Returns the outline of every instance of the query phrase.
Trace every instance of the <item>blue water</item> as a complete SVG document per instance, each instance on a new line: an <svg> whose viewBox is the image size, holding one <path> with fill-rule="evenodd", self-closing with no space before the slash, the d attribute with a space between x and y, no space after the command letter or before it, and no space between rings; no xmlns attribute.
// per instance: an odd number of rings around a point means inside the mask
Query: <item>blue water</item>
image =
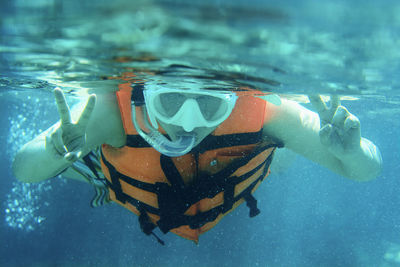
<svg viewBox="0 0 400 267"><path fill-rule="evenodd" d="M99 1L95 4L83 1L4 1L0 13L0 113L1 171L3 178L0 182L0 266L400 266L400 180L400 135L399 57L398 46L400 21L397 16L400 6L396 1L291 1L207 1L195 3L183 1L113 1ZM287 169L271 174L256 193L261 214L249 220L247 207L242 206L224 218L220 224L202 236L198 245L171 234L161 235L167 246L162 247L152 238L145 236L140 230L136 216L114 204L92 209L89 204L94 192L88 185L59 178L38 184L22 184L16 181L10 169L12 159L19 147L58 120L51 91L58 85L66 92L70 103L89 91L114 90L120 80L106 78L119 76L131 70L144 79L164 82L175 87L184 86L188 83L208 87L250 86L285 94L302 101L307 93L335 93L350 96L353 101L343 101L344 105L361 120L363 136L375 142L381 151L384 163L383 171L376 180L360 183L343 178L299 156Z"/></svg>

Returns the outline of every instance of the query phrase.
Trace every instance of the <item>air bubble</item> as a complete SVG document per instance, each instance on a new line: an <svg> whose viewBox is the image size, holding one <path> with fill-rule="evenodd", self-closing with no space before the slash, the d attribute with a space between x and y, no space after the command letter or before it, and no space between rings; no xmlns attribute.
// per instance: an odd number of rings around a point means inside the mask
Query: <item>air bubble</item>
<svg viewBox="0 0 400 267"><path fill-rule="evenodd" d="M40 225L44 224L45 217L40 214L40 208L51 205L43 199L51 192L50 180L39 183L29 184L14 181L8 194L6 194L5 208L4 210L5 214L4 218L5 222L9 227L26 231L33 231ZM7 139L7 154L10 159L13 159L19 148L39 134L41 129L46 129L54 123L57 118L54 118L54 122L47 119L54 117L53 114L47 105L49 102L37 97L32 97L28 95L27 100L14 108L14 114L9 117L9 131ZM61 186L65 183L60 183L56 186ZM19 95L16 91L15 95Z"/></svg>
<svg viewBox="0 0 400 267"><path fill-rule="evenodd" d="M45 220L45 217L42 217L40 216L36 218L36 220L39 224L40 223Z"/></svg>

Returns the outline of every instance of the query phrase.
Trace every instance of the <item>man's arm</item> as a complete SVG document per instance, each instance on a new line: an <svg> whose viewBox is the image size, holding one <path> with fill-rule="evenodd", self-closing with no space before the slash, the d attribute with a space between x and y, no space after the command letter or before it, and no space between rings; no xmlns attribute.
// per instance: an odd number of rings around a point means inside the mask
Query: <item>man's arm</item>
<svg viewBox="0 0 400 267"><path fill-rule="evenodd" d="M73 107L71 114L65 100L64 95L60 89L56 89L54 92L61 120L21 148L14 159L12 168L15 176L21 181L26 182L36 182L51 178L70 166L76 160L84 156L94 148L105 143L115 146L122 146L125 141L125 137L115 94L111 92L97 96L97 101L94 95L90 96L85 107L85 102L82 102Z"/></svg>
<svg viewBox="0 0 400 267"><path fill-rule="evenodd" d="M360 130L360 124L357 118L348 112L347 109L340 105L340 101L334 98L331 102L331 107L328 108L319 96L310 99L318 113L313 112L293 101L283 99L280 106L269 105L273 116L266 126L264 132L267 135L281 140L287 148L311 160L320 164L345 177L361 181L369 180L375 178L379 173L381 169L382 161L380 153L377 147L370 141L361 137Z"/></svg>

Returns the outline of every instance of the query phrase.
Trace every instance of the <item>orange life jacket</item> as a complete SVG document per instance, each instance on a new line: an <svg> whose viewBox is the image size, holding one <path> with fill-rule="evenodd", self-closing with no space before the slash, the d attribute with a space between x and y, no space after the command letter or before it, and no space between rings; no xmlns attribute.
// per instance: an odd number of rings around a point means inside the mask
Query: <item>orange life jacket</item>
<svg viewBox="0 0 400 267"><path fill-rule="evenodd" d="M170 231L174 233L197 243L200 235L213 227L227 214L245 201L250 209L250 218L258 214L257 202L252 194L262 181L269 173L269 168L275 148L280 145L263 139L262 132L264 124L268 119L267 102L254 96L255 92L238 92L239 97L231 114L212 134L207 137L189 153L179 157L171 158L161 154L145 142L138 134L133 125L131 116L132 112L132 99L138 96L143 88L137 84L132 87L130 83L119 85L117 96L127 140L126 145L120 148L116 148L106 144L102 146L102 169L106 177L111 199L138 215L142 230L147 234L153 234L153 229L158 226L163 233Z"/></svg>

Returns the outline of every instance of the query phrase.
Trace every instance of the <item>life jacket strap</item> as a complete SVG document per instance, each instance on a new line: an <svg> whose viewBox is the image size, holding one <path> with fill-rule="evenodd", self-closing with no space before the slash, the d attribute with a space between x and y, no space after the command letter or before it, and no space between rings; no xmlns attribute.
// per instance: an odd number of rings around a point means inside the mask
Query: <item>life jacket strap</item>
<svg viewBox="0 0 400 267"><path fill-rule="evenodd" d="M140 212L139 219L140 229L141 227L142 232L148 235L152 234L161 245L165 245L165 242L158 237L153 231L157 226L151 222L151 221L146 211L142 208L140 208L139 211Z"/></svg>
<svg viewBox="0 0 400 267"><path fill-rule="evenodd" d="M260 212L260 211L257 206L257 201L254 196L250 193L244 195L244 198L246 202L247 207L250 209L249 212L249 217L251 218L257 216Z"/></svg>
<svg viewBox="0 0 400 267"><path fill-rule="evenodd" d="M139 135L127 135L126 138L126 146L130 147L141 148L148 148L152 146L147 142Z"/></svg>
<svg viewBox="0 0 400 267"><path fill-rule="evenodd" d="M210 135L203 139L201 143L192 150L193 153L203 153L207 151L212 150L236 146L256 144L261 142L262 138L262 129L256 132L246 133L241 133L221 135ZM139 148L147 148L152 147L139 135L126 135L126 146L130 147Z"/></svg>
<svg viewBox="0 0 400 267"><path fill-rule="evenodd" d="M257 144L261 142L263 133L263 127L259 131L255 132L243 133L239 133L219 135L215 135L211 134L204 138L199 145L194 148L192 152L195 151L199 153L203 153L210 150L244 145L248 145Z"/></svg>
<svg viewBox="0 0 400 267"><path fill-rule="evenodd" d="M136 83L132 84L131 98L131 102L136 106L140 106L145 104L144 96L143 92L144 88L144 84L142 83Z"/></svg>
<svg viewBox="0 0 400 267"><path fill-rule="evenodd" d="M116 168L107 161L105 159L103 152L101 152L101 156L103 161L107 167L110 174L111 182L112 183L108 183L114 192L116 196L116 199L122 203L126 203L127 199L127 196L122 190L121 184L119 178L119 172L115 169Z"/></svg>

